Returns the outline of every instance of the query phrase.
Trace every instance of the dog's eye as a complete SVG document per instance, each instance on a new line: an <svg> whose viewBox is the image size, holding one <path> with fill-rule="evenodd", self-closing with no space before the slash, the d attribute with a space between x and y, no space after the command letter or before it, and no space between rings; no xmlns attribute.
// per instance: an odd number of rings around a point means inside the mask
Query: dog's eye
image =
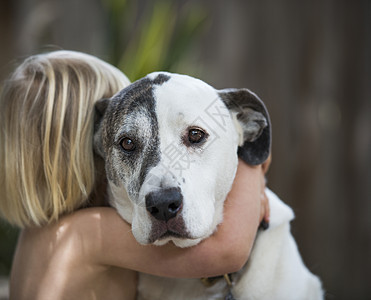
<svg viewBox="0 0 371 300"><path fill-rule="evenodd" d="M130 152L134 150L135 150L136 147L134 141L131 139L127 137L125 138L123 138L120 142L121 147L126 151Z"/></svg>
<svg viewBox="0 0 371 300"><path fill-rule="evenodd" d="M205 138L206 135L205 132L199 129L193 128L194 129L190 129L188 133L188 139L191 144L196 144L202 142Z"/></svg>

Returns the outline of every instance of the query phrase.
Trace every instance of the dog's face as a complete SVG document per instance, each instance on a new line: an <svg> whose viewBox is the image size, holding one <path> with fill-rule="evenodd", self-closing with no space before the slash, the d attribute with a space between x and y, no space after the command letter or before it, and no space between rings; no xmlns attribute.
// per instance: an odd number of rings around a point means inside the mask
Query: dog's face
<svg viewBox="0 0 371 300"><path fill-rule="evenodd" d="M134 236L142 244L154 243L160 245L172 240L177 246L184 247L194 245L211 234L222 220L223 203L231 187L237 167L237 151L246 162L253 164L261 163L269 156L270 140L269 117L264 106L257 96L246 90L226 90L218 91L200 80L184 75L165 73L153 73L133 83L110 99L104 99L97 103L97 120L94 141L95 151L104 158L110 189L110 202L127 222L131 223Z"/></svg>

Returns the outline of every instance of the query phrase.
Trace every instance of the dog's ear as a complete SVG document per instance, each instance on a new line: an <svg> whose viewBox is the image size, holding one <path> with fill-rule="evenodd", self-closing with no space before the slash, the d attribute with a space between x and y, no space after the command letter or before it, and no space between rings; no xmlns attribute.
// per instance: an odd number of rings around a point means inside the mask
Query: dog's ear
<svg viewBox="0 0 371 300"><path fill-rule="evenodd" d="M95 124L99 123L101 120L110 102L110 98L104 98L97 101L96 100L95 107L95 118L94 120Z"/></svg>
<svg viewBox="0 0 371 300"><path fill-rule="evenodd" d="M94 125L94 149L95 153L102 157L104 157L103 143L102 140L102 132L101 125L103 118L104 115L110 102L110 98L105 98L98 100L95 104Z"/></svg>
<svg viewBox="0 0 371 300"><path fill-rule="evenodd" d="M238 155L247 163L251 165L257 165L263 163L268 157L270 153L271 139L271 126L268 112L263 102L253 93L247 89L227 89L218 91L219 95L233 115L234 115L237 121L241 138L238 151Z"/></svg>

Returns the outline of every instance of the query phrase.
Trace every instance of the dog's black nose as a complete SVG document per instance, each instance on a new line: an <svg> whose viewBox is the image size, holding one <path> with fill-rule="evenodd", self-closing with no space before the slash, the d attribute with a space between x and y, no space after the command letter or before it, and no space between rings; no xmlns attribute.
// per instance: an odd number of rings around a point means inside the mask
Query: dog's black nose
<svg viewBox="0 0 371 300"><path fill-rule="evenodd" d="M146 204L146 208L148 212L158 220L167 221L172 218L174 218L181 209L183 197L181 193L179 188L169 188L156 191L150 193L145 196Z"/></svg>

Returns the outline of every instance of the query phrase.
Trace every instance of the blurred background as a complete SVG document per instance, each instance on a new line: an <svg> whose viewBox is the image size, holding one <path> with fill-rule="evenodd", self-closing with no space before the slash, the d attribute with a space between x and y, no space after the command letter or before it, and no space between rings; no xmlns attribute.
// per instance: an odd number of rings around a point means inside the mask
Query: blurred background
<svg viewBox="0 0 371 300"><path fill-rule="evenodd" d="M59 49L77 50L95 55L119 67L133 81L152 71L161 70L184 73L198 77L217 88L246 87L257 93L267 105L273 123L273 160L268 177L269 185L283 200L293 207L296 214L292 229L305 262L311 271L321 277L328 299L371 299L371 49L371 0L314 0L310 1L266 0L145 1L103 0L0 0L0 77L3 81L20 60L32 54ZM0 226L0 276L8 276L18 231L2 222Z"/></svg>

